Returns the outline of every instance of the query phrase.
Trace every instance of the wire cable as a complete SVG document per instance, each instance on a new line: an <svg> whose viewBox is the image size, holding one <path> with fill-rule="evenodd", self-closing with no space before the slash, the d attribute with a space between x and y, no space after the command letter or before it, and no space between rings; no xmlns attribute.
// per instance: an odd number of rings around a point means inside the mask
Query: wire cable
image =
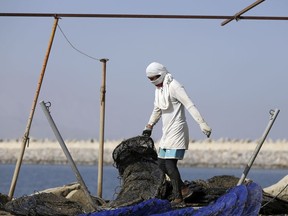
<svg viewBox="0 0 288 216"><path fill-rule="evenodd" d="M100 59L93 57L83 52L75 47L70 41L65 34L61 28L59 24L57 24L57 26L61 32L65 39L69 44L72 48L81 54L91 59L98 61L100 61Z"/></svg>
<svg viewBox="0 0 288 216"><path fill-rule="evenodd" d="M278 197L288 186L288 185L287 183L285 187L283 187L283 188L280 192L269 201L260 207L263 208L264 207L273 201L277 198L278 198Z"/></svg>

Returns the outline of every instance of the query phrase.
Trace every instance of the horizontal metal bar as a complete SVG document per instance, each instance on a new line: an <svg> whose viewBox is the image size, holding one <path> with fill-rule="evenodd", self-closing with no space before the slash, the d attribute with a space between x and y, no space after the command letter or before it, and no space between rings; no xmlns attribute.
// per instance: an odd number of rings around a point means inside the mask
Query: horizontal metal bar
<svg viewBox="0 0 288 216"><path fill-rule="evenodd" d="M284 16L279 17L271 16L240 16L239 19L254 20L272 20L277 21L284 20L282 21L288 20L288 17Z"/></svg>
<svg viewBox="0 0 288 216"><path fill-rule="evenodd" d="M166 19L222 19L229 18L232 16L204 15L163 15L143 14L67 14L47 13L0 13L0 16L11 16L32 17L69 17L90 18L143 18L147 18Z"/></svg>
<svg viewBox="0 0 288 216"><path fill-rule="evenodd" d="M85 18L129 18L133 19L137 18L142 19L229 19L234 18L234 16L212 15L164 15L142 14L82 14L50 13L0 13L0 16L5 17L59 17L57 18L66 17L72 17ZM288 17L266 16L240 16L239 19L254 20L288 20Z"/></svg>

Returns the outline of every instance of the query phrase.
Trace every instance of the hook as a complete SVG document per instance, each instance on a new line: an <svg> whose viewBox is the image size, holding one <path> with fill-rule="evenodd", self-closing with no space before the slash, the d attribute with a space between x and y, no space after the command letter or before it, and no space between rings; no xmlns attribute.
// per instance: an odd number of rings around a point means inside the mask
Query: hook
<svg viewBox="0 0 288 216"><path fill-rule="evenodd" d="M271 109L269 112L270 116L270 120L271 118L272 120L275 113L275 110Z"/></svg>
<svg viewBox="0 0 288 216"><path fill-rule="evenodd" d="M51 102L50 103L49 101L45 103L44 101L44 104L49 112L50 112L50 109L49 109L51 106Z"/></svg>

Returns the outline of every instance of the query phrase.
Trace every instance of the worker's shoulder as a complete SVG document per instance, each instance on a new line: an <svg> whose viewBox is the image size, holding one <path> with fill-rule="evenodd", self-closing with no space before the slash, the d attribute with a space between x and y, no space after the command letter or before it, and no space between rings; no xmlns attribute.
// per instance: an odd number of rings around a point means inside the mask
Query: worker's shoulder
<svg viewBox="0 0 288 216"><path fill-rule="evenodd" d="M169 85L170 87L176 89L180 87L181 88L183 88L183 85L179 82L177 80L173 79Z"/></svg>

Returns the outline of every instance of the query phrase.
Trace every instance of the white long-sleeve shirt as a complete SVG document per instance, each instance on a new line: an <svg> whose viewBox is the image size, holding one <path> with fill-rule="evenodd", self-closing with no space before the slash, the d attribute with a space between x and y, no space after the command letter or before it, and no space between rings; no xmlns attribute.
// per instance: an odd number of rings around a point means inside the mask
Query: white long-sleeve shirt
<svg viewBox="0 0 288 216"><path fill-rule="evenodd" d="M187 94L183 86L177 81L174 78L169 84L169 104L167 109L162 109L157 105L158 97L165 97L162 93L163 89L161 88L156 88L155 93L155 97L154 108L150 117L148 124L154 126L159 120L162 116L162 124L163 122L162 131L162 136L160 142L159 147L163 148L174 149L188 149L189 139L189 133L188 126L186 121L185 112L185 107L196 122L200 124L204 122L204 120L195 106L192 101Z"/></svg>

